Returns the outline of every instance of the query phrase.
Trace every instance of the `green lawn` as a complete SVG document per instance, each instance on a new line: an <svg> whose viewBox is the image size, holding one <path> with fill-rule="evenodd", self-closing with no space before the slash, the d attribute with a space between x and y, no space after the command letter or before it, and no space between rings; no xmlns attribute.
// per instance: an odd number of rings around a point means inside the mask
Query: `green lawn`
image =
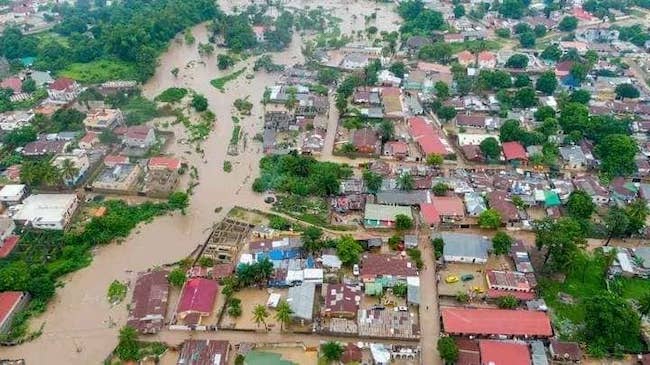
<svg viewBox="0 0 650 365"><path fill-rule="evenodd" d="M100 83L112 80L139 80L137 68L132 64L126 62L113 60L100 60L87 63L73 63L65 69L59 72L59 75L71 78L83 83Z"/></svg>
<svg viewBox="0 0 650 365"><path fill-rule="evenodd" d="M605 282L605 272L602 262L595 256L580 255L572 266L573 270L568 274L564 283L545 278L540 278L540 291L547 304L551 309L554 325L559 332L561 337L571 339L578 340L577 326L585 320L585 309L582 299L600 294L607 290ZM620 290L615 290L626 300L639 298L650 291L650 280L620 277L614 283L610 284L611 288L620 287ZM573 304L565 303L560 300L559 293L567 294L572 297Z"/></svg>
<svg viewBox="0 0 650 365"><path fill-rule="evenodd" d="M471 41L455 42L450 44L452 49L452 53L455 54L465 50L469 50L476 46L480 43L484 44L486 49L492 51L499 50L502 46L501 42L496 40L486 40L482 41Z"/></svg>

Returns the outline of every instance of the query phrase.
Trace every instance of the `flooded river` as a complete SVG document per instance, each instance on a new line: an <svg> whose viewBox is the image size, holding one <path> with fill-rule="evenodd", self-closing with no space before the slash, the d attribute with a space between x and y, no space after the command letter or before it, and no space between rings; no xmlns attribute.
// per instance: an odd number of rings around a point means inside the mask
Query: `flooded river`
<svg viewBox="0 0 650 365"><path fill-rule="evenodd" d="M32 330L44 324L43 335L31 342L16 347L0 348L0 358L24 358L28 364L100 364L116 345L119 328L125 324L127 314L125 302L112 308L106 300L107 288L113 280L133 280L135 273L159 265L174 262L184 257L206 238L212 223L219 219L234 205L256 208L266 208L261 196L252 192L250 186L257 173L257 164L261 156L260 145L252 142L252 136L261 130L263 110L260 103L265 87L273 84L278 76L257 72L251 81L245 75L252 72L253 59L238 63L233 69L223 72L216 69L216 55L200 58L196 45L200 42L207 42L206 24L193 27L196 44L191 46L174 41L160 59L160 64L155 75L144 87L144 94L151 99L169 87L184 87L195 90L208 98L210 108L217 116L214 130L203 144L204 157L197 153L185 154L191 147L174 143L168 152L181 156L198 169L199 185L195 188L187 214L161 217L136 229L132 235L121 244L113 244L99 248L94 253L94 259L90 266L64 278L63 284L45 313L31 322ZM247 97L254 105L251 116L241 119L242 130L249 136L248 148L237 157L227 156L226 152L233 128L232 114L234 99ZM365 29L365 22L353 20L353 13L361 17L380 5L368 2L319 1L325 7L336 7L335 15L343 20L341 27L345 33ZM274 62L291 65L302 62L301 40L297 34L290 47L283 52L273 54ZM248 67L244 75L226 85L226 92L222 93L210 85L209 81L244 67ZM387 10L378 13L377 27L381 30L393 30L397 28L395 14ZM226 158L234 164L230 174L223 171L223 162ZM288 6L303 7L314 3L310 1L293 1ZM229 1L223 8L250 3ZM177 66L180 71L177 78L170 71ZM183 134L181 125L173 127L176 132ZM219 214L214 212L217 207L223 207Z"/></svg>

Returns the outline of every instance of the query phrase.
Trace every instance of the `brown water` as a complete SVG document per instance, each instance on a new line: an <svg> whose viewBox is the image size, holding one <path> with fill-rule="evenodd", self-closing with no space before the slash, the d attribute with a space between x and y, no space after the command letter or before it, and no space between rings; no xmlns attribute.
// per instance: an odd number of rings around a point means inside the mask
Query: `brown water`
<svg viewBox="0 0 650 365"><path fill-rule="evenodd" d="M64 287L57 290L56 296L44 314L32 320L32 328L36 329L44 323L43 335L31 342L16 347L0 348L0 358L25 358L28 364L100 364L117 344L118 329L126 322L126 303L111 308L105 297L111 280L133 280L136 272L167 263L174 262L184 257L206 238L212 223L219 219L234 205L266 209L261 196L252 192L250 186L257 173L257 164L261 156L258 146L250 140L261 128L263 111L260 102L265 86L271 86L279 76L258 72L252 81L243 77L252 71L253 59L238 63L232 70L221 72L216 69L216 55L200 59L195 45L189 46L173 41L168 50L161 58L157 73L144 87L145 96L153 97L171 86L190 88L206 96L211 110L215 112L217 119L214 130L203 144L205 152L204 158L197 153L185 154L190 148L186 145L172 144L170 152L182 157L198 169L200 184L195 188L187 214L162 217L139 228L122 244L113 244L97 249L91 266L63 278ZM241 120L242 130L249 135L248 149L236 157L227 156L226 151L233 127L232 116L234 99L248 96L254 105L252 115ZM378 5L370 2L319 1L322 6L336 8L335 15L343 19L342 28L345 33L365 28L362 15L360 21L352 20L352 14L369 14ZM290 47L282 53L273 54L274 62L291 65L302 62L300 38L296 35ZM209 84L210 80L239 69L248 65L248 71L226 85L226 93L221 93ZM393 23L396 19L392 12L386 10L379 13L376 25L381 30L394 30L397 26ZM208 42L205 24L192 28L197 42ZM224 158L233 162L233 172L225 173L222 169ZM312 3L308 1L292 1L289 5L299 7ZM176 66L180 71L177 79L170 72ZM174 126L173 130L182 135L182 126ZM230 5L248 4L248 1L229 2ZM218 215L215 211L217 207L224 208Z"/></svg>

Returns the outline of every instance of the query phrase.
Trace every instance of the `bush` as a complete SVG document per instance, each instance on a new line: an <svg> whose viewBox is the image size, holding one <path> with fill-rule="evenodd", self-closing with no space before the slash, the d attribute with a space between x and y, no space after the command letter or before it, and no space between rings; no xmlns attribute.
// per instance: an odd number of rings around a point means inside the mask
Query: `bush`
<svg viewBox="0 0 650 365"><path fill-rule="evenodd" d="M194 94L191 104L194 109L198 112L202 112L208 109L208 102L206 97L200 94Z"/></svg>
<svg viewBox="0 0 650 365"><path fill-rule="evenodd" d="M186 280L186 275L184 270L180 268L176 268L169 273L168 279L171 285L177 287L182 287Z"/></svg>
<svg viewBox="0 0 650 365"><path fill-rule="evenodd" d="M497 299L497 304L499 308L504 309L513 309L517 307L519 303L518 299L512 295L505 295L507 296L502 296Z"/></svg>
<svg viewBox="0 0 650 365"><path fill-rule="evenodd" d="M119 281L115 280L110 284L107 295L109 303L113 304L117 304L123 301L126 296L127 292L127 286Z"/></svg>
<svg viewBox="0 0 650 365"><path fill-rule="evenodd" d="M188 90L184 88L177 88L173 87L165 90L155 98L155 101L171 103L175 103L181 100L188 94Z"/></svg>

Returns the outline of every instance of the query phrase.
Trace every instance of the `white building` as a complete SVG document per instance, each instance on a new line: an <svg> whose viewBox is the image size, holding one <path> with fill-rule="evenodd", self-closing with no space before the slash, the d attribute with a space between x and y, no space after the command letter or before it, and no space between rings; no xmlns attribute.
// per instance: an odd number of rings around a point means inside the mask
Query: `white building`
<svg viewBox="0 0 650 365"><path fill-rule="evenodd" d="M9 131L27 126L29 125L34 118L35 114L31 111L16 111L4 113L0 115L0 130Z"/></svg>
<svg viewBox="0 0 650 365"><path fill-rule="evenodd" d="M16 206L16 211L13 216L14 221L40 229L61 230L68 224L78 205L78 197L74 194L36 194L30 196L24 200L23 204Z"/></svg>
<svg viewBox="0 0 650 365"><path fill-rule="evenodd" d="M15 229L15 224L13 220L8 218L0 218L0 247L1 247L4 240L10 236L11 236Z"/></svg>
<svg viewBox="0 0 650 365"><path fill-rule="evenodd" d="M27 186L22 184L10 184L4 186L0 191L0 201L6 205L11 205L19 203L22 198L23 198L27 191Z"/></svg>

